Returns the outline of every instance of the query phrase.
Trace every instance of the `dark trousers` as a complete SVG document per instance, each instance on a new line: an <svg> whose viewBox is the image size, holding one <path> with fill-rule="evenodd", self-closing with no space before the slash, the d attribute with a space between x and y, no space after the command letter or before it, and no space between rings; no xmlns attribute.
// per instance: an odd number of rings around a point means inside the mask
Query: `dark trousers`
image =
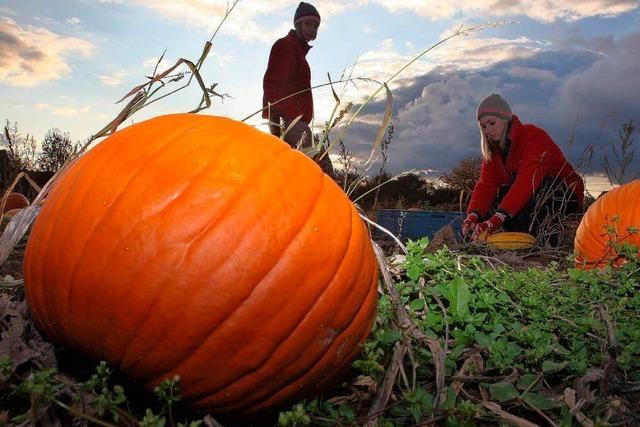
<svg viewBox="0 0 640 427"><path fill-rule="evenodd" d="M525 232L548 241L551 246L557 246L562 236L562 222L568 215L578 211L578 203L572 190L567 187L565 183L547 177L541 184L532 197L514 217L507 219L501 227L505 231ZM503 185L499 190L495 206L499 204L510 189L510 185Z"/></svg>

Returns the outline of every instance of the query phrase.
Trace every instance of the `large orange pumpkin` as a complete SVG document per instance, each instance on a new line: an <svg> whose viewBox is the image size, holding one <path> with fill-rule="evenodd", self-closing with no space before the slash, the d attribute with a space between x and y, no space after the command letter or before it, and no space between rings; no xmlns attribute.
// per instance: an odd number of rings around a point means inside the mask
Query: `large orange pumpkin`
<svg viewBox="0 0 640 427"><path fill-rule="evenodd" d="M596 200L589 208L583 217L577 230L575 240L576 266L583 269L602 268L608 264L619 265L625 262L624 258L620 257L611 244L613 239L616 243L628 243L640 247L640 234L633 229L640 230L640 180L636 180L630 183L614 188Z"/></svg>
<svg viewBox="0 0 640 427"><path fill-rule="evenodd" d="M366 227L343 191L311 160L278 139L239 122L219 117L178 114L155 118L121 130L84 155L61 177L47 198L31 232L24 262L24 277L28 303L37 325L53 341L103 360L152 387L165 378L180 375L180 394L194 406L215 413L254 413L289 403L331 385L353 360L371 329L377 298L377 266Z"/></svg>
<svg viewBox="0 0 640 427"><path fill-rule="evenodd" d="M29 201L23 194L15 192L10 192L7 196L4 208L0 214L3 214L9 211L16 209L21 209L29 205ZM0 206L2 203L2 199L3 195L0 192Z"/></svg>

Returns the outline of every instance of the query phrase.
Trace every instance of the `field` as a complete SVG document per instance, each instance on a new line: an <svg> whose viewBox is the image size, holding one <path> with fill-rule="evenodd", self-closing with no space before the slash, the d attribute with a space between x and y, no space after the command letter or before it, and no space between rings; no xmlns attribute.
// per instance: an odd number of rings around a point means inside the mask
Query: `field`
<svg viewBox="0 0 640 427"><path fill-rule="evenodd" d="M302 401L260 420L219 419L189 412L179 401L179 381L164 382L155 399L141 391L138 386L110 368L51 345L38 334L26 310L21 280L21 257L25 245L23 240L2 269L1 324L2 329L0 377L0 422L12 425L216 425L376 425L385 426L408 425L548 425L552 426L637 425L640 421L640 262L629 262L620 268L591 272L574 269L570 260L538 251L497 253L471 247L433 247L425 240L409 243L407 255L389 254L385 257L389 269L380 284L380 299L373 331L343 382L315 399Z"/></svg>

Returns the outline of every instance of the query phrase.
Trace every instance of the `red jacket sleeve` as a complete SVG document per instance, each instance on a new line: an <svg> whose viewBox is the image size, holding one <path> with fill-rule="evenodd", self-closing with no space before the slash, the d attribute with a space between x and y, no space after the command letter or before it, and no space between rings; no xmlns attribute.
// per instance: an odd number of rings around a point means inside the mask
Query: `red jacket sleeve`
<svg viewBox="0 0 640 427"><path fill-rule="evenodd" d="M523 148L522 163L517 169L515 180L498 207L510 215L515 216L534 195L544 178L548 173L550 164L552 160L554 144L546 134L541 133L529 135L528 142Z"/></svg>
<svg viewBox="0 0 640 427"><path fill-rule="evenodd" d="M496 157L495 156L489 161L483 160L481 170L480 177L474 188L470 202L467 211L468 213L475 212L482 218L486 215L496 198L500 184L500 180L495 170Z"/></svg>
<svg viewBox="0 0 640 427"><path fill-rule="evenodd" d="M294 75L295 69L296 48L284 40L279 40L274 44L270 53L267 69L264 76L263 83L263 105L267 107L267 102L273 103L292 94L289 89L289 83ZM293 119L296 109L295 97L290 98L279 102L271 107L271 115L273 119L280 115L289 120ZM263 112L263 118L268 118L269 111L266 108Z"/></svg>

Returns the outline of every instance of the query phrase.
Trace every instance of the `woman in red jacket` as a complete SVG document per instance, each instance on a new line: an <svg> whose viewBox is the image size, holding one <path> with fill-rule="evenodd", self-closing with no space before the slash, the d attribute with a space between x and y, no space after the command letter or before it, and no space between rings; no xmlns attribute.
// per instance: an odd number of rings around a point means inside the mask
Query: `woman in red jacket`
<svg viewBox="0 0 640 427"><path fill-rule="evenodd" d="M531 124L523 124L500 95L492 94L480 103L477 110L477 118L480 129L483 160L480 177L474 188L462 229L463 236L476 240L480 235L493 233L502 228L506 231L520 231L537 235L541 223L550 215L560 218L581 208L584 200L584 184L582 179L567 161L560 149L543 129Z"/></svg>

